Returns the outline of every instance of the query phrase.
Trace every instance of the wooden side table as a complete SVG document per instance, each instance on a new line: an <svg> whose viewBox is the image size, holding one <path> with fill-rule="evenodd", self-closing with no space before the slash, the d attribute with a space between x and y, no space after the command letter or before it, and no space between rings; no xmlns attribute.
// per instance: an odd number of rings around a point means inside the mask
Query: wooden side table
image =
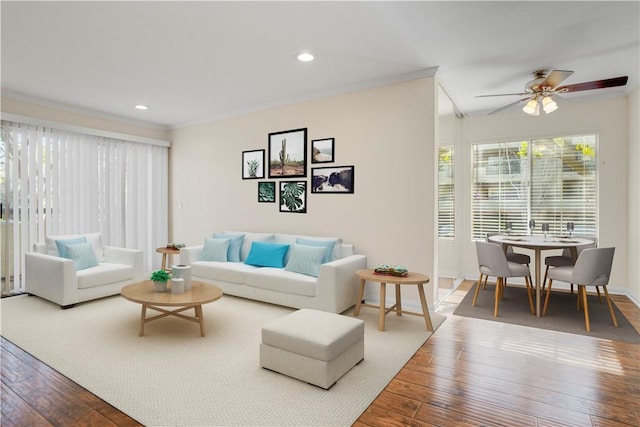
<svg viewBox="0 0 640 427"><path fill-rule="evenodd" d="M156 249L156 252L161 253L163 254L162 259L161 269L169 271L171 271L171 269L167 267L167 261L168 255L176 255L180 253L179 249L164 247L160 247Z"/></svg>
<svg viewBox="0 0 640 427"><path fill-rule="evenodd" d="M376 274L373 269L367 269L363 270L358 270L356 273L360 279L360 285L358 297L353 315L359 316L361 306L379 308L379 321L378 328L381 332L385 330L385 315L394 310L397 316L404 314L413 315L423 317L428 331L433 331L433 328L429 313L424 290L424 284L429 282L429 277L419 273L409 272L405 277L399 277L390 275ZM410 312L402 310L401 295L401 285L417 285L423 313ZM380 283L380 305L378 306L371 304L362 303L365 288L365 284L367 280ZM386 305L386 283L395 284L395 289L396 303L387 309Z"/></svg>

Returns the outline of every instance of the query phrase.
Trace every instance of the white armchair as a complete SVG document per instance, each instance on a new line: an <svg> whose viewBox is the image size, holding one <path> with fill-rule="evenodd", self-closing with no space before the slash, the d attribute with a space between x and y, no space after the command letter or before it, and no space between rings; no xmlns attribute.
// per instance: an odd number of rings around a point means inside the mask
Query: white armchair
<svg viewBox="0 0 640 427"><path fill-rule="evenodd" d="M103 246L100 232L82 235L51 236L46 238L46 243L36 243L33 248L33 252L25 254L25 286L28 294L35 295L60 305L63 309L73 307L76 303L118 294L123 286L143 279L143 251L137 250L107 246ZM56 241L81 238L85 237L97 259L99 265L77 270L75 260L61 257L57 248Z"/></svg>

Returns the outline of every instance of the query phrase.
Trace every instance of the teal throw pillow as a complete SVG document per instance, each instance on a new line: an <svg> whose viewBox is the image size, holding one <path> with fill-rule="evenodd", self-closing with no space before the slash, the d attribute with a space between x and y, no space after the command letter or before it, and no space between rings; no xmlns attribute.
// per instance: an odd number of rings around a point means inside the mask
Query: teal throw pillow
<svg viewBox="0 0 640 427"><path fill-rule="evenodd" d="M244 234L218 233L214 233L213 238L216 239L230 239L230 241L227 256L227 261L234 262L240 262L240 252L243 242L244 238Z"/></svg>
<svg viewBox="0 0 640 427"><path fill-rule="evenodd" d="M68 239L62 240L55 240L59 255L64 258L71 259L67 251L67 246L69 245L81 243L86 243L87 241L86 237L79 237L77 238Z"/></svg>
<svg viewBox="0 0 640 427"><path fill-rule="evenodd" d="M301 238L297 238L296 243L301 245L310 246L321 247L325 248L325 252L321 263L326 263L330 261L337 239L315 239Z"/></svg>
<svg viewBox="0 0 640 427"><path fill-rule="evenodd" d="M285 270L303 274L315 277L318 277L319 272L325 252L325 248L323 247L294 244L291 249L288 262L285 268Z"/></svg>
<svg viewBox="0 0 640 427"><path fill-rule="evenodd" d="M256 266L282 268L284 267L284 258L289 248L289 244L280 244L257 241L253 241L251 247L250 251L245 262L247 264Z"/></svg>
<svg viewBox="0 0 640 427"><path fill-rule="evenodd" d="M227 255L230 242L231 239L220 239L206 238L204 242L203 250L200 257L200 261L210 261L227 262Z"/></svg>
<svg viewBox="0 0 640 427"><path fill-rule="evenodd" d="M66 245L66 251L70 259L74 261L76 270L82 270L87 268L94 267L99 265L97 258L90 243L84 242L86 243L82 243L70 244Z"/></svg>

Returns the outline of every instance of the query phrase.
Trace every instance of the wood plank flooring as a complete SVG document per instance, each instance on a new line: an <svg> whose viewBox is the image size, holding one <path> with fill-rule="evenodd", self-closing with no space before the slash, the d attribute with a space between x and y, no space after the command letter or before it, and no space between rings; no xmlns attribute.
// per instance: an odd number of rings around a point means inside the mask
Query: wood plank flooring
<svg viewBox="0 0 640 427"><path fill-rule="evenodd" d="M640 426L640 345L605 340L458 317L451 314L472 283L466 281L437 310L448 316L447 320L413 357L356 421L355 427L376 426ZM7 341L2 338L1 413L0 426L48 426L55 425L136 426L140 424ZM625 297L613 296L614 302L640 331L640 309Z"/></svg>
<svg viewBox="0 0 640 427"><path fill-rule="evenodd" d="M1 358L1 412L0 425L7 427L12 426L141 426L141 424L115 408L2 337L0 342Z"/></svg>
<svg viewBox="0 0 640 427"><path fill-rule="evenodd" d="M455 316L451 314L473 282L465 282L443 305L441 312L449 317L381 393L355 423L355 427L376 426L640 426L640 345L591 338ZM636 329L640 331L640 309L626 297L612 296L614 301Z"/></svg>

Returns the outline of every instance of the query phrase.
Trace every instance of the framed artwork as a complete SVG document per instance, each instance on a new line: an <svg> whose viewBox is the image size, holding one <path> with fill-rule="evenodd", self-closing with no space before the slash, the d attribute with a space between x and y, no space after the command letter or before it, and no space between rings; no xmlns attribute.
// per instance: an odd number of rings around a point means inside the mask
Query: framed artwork
<svg viewBox="0 0 640 427"><path fill-rule="evenodd" d="M242 179L254 179L265 178L264 162L265 150L242 151Z"/></svg>
<svg viewBox="0 0 640 427"><path fill-rule="evenodd" d="M354 193L354 165L348 166L324 167L312 168L311 170L312 188L310 193L343 193L350 194Z"/></svg>
<svg viewBox="0 0 640 427"><path fill-rule="evenodd" d="M334 162L334 154L335 138L326 138L324 139L311 140L311 144L312 156L311 163L327 163Z"/></svg>
<svg viewBox="0 0 640 427"><path fill-rule="evenodd" d="M281 132L269 133L268 143L269 155L269 178L307 177L306 169L307 163L306 157L307 143L307 128L291 130Z"/></svg>
<svg viewBox="0 0 640 427"><path fill-rule="evenodd" d="M279 183L280 187L280 212L306 213L306 205L307 181L282 181Z"/></svg>
<svg viewBox="0 0 640 427"><path fill-rule="evenodd" d="M276 195L275 182L271 181L259 181L258 184L258 202L275 203L276 200L275 193Z"/></svg>

